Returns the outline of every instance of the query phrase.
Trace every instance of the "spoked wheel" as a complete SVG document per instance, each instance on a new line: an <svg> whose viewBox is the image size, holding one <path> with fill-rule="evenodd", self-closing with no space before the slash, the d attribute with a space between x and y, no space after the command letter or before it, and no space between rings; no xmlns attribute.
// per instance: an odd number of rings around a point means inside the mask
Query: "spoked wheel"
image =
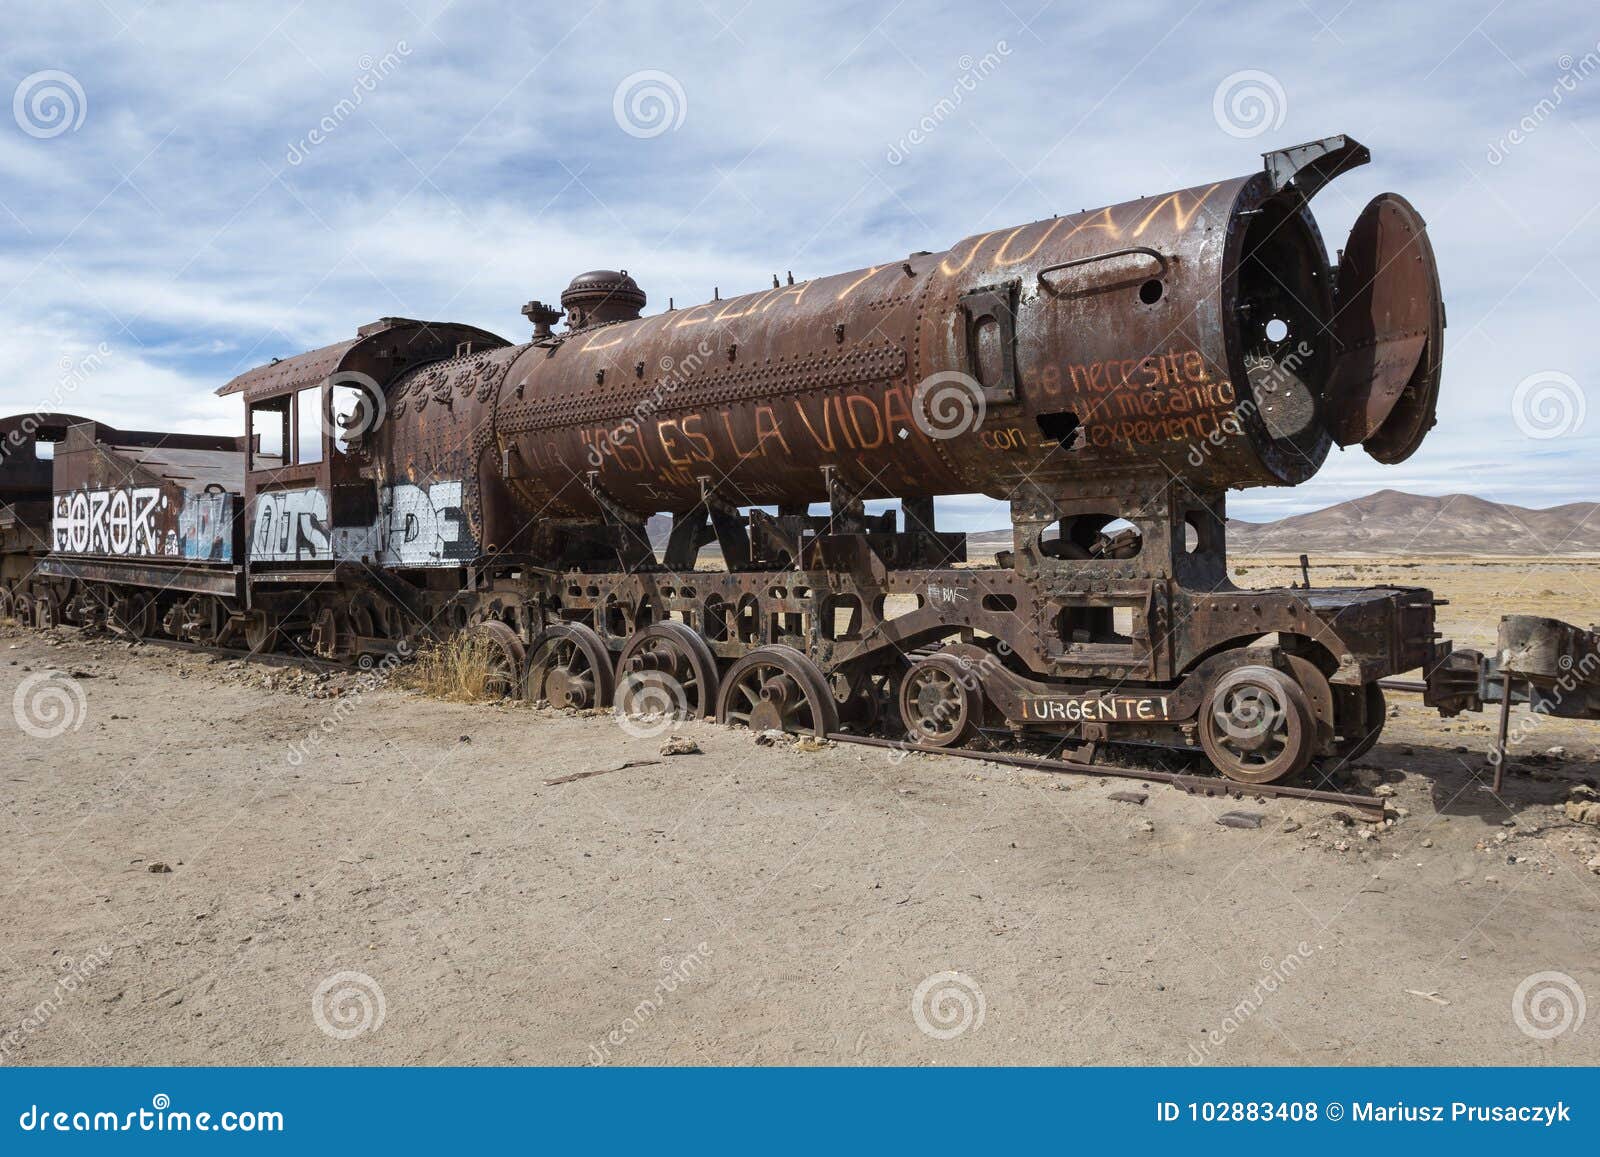
<svg viewBox="0 0 1600 1157"><path fill-rule="evenodd" d="M277 616L272 612L265 610L256 610L248 616L245 626L245 641L250 653L257 654L270 653L277 646L279 635Z"/></svg>
<svg viewBox="0 0 1600 1157"><path fill-rule="evenodd" d="M546 700L555 705L583 709L608 707L611 703L615 684L610 653L598 633L586 625L570 623L553 625L544 632L537 644L528 668L528 697L535 700Z"/></svg>
<svg viewBox="0 0 1600 1157"><path fill-rule="evenodd" d="M47 591L35 597L33 604L33 624L37 629L44 630L52 629L61 622L60 609L54 596Z"/></svg>
<svg viewBox="0 0 1600 1157"><path fill-rule="evenodd" d="M148 638L154 634L157 621L157 607L154 597L142 592L132 592L117 597L111 605L108 620L111 627L137 639Z"/></svg>
<svg viewBox="0 0 1600 1157"><path fill-rule="evenodd" d="M833 691L819 668L799 650L780 643L757 648L733 664L724 677L717 702L717 721L724 724L746 726L755 731L779 730L798 734L809 733L819 737L838 730L839 722Z"/></svg>
<svg viewBox="0 0 1600 1157"><path fill-rule="evenodd" d="M351 633L344 611L330 606L319 611L312 628L312 640L314 653L322 658L339 659L346 655L351 645Z"/></svg>
<svg viewBox="0 0 1600 1157"><path fill-rule="evenodd" d="M366 594L357 594L352 600L348 609L349 626L357 638L381 637L384 632L383 620L372 597Z"/></svg>
<svg viewBox="0 0 1600 1157"><path fill-rule="evenodd" d="M1371 682L1359 688L1341 688L1335 691L1336 705L1336 718L1339 733L1335 745L1335 753L1341 761L1346 762L1356 759L1368 752L1377 742L1385 725L1387 714L1387 704L1383 690L1377 682ZM1360 722L1337 711L1347 697L1361 704Z"/></svg>
<svg viewBox="0 0 1600 1157"><path fill-rule="evenodd" d="M185 626L194 642L211 645L218 642L222 636L227 616L220 600L212 596L197 595L187 601L185 615L186 621Z"/></svg>
<svg viewBox="0 0 1600 1157"><path fill-rule="evenodd" d="M24 626L29 627L33 626L33 599L26 593L19 590L14 594L12 612L19 623Z"/></svg>
<svg viewBox="0 0 1600 1157"><path fill-rule="evenodd" d="M1308 699L1298 684L1274 668L1253 665L1232 669L1219 677L1209 691L1200 711L1200 740L1207 755L1216 768L1229 778L1248 783L1271 783L1306 767L1315 752L1315 725Z"/></svg>
<svg viewBox="0 0 1600 1157"><path fill-rule="evenodd" d="M665 621L646 627L632 635L624 647L617 663L616 706L624 714L657 713L686 718L707 718L715 711L719 681L716 659L708 644L696 631L681 622Z"/></svg>
<svg viewBox="0 0 1600 1157"><path fill-rule="evenodd" d="M485 694L498 698L516 698L521 695L524 684L524 670L526 659L526 650L520 638L506 623L496 620L489 620L470 628L472 635L483 643L488 653L488 674L485 681Z"/></svg>
<svg viewBox="0 0 1600 1157"><path fill-rule="evenodd" d="M942 747L958 745L975 734L982 715L983 697L976 675L962 669L957 661L949 657L930 656L914 662L901 682L898 699L901 716L910 739L916 743Z"/></svg>

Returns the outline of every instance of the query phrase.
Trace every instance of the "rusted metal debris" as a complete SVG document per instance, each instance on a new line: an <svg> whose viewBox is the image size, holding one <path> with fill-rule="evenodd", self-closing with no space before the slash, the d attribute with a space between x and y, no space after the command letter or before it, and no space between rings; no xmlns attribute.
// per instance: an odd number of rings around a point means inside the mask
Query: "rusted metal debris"
<svg viewBox="0 0 1600 1157"><path fill-rule="evenodd" d="M624 761L610 767L584 771L544 780L544 786L548 787L560 785L632 768L659 765L663 761L658 759L641 759Z"/></svg>

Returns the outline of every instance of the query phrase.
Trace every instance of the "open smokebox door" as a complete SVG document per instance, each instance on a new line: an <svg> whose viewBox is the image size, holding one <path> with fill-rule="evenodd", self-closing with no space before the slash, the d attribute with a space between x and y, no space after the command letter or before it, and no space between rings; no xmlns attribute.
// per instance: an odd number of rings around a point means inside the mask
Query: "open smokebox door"
<svg viewBox="0 0 1600 1157"><path fill-rule="evenodd" d="M1375 460L1387 464L1399 463L1413 454L1435 422L1442 361L1442 342L1445 317L1436 263L1423 218L1402 196L1385 192L1372 200L1357 219L1340 258L1335 283L1335 333L1341 348L1326 395L1329 431L1341 447L1360 443Z"/></svg>

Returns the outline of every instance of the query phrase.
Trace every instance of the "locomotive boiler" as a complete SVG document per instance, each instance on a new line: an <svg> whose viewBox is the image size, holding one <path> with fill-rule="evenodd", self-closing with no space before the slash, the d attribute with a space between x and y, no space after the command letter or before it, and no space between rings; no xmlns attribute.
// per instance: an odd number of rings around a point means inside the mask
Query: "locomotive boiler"
<svg viewBox="0 0 1600 1157"><path fill-rule="evenodd" d="M978 492L1006 500L1024 483L1066 492L1135 470L1176 478L1191 486L1293 485L1313 475L1333 443L1361 443L1382 462L1400 461L1415 449L1432 420L1439 374L1442 311L1423 221L1402 198L1386 193L1362 214L1334 271L1306 202L1322 183L1367 157L1360 145L1337 139L1274 156L1266 172L969 237L945 252L914 254L844 273L640 318L646 296L626 274L601 272L581 276L563 296L569 331L499 355L508 382L463 419L492 422L499 473L521 510L595 517L609 501L629 511L687 511L711 497L741 506L830 501L825 474L860 498L912 498Z"/></svg>
<svg viewBox="0 0 1600 1157"><path fill-rule="evenodd" d="M475 327L386 317L342 342L249 371L221 390L244 400L241 558L161 563L204 578L175 586L214 601L209 613L147 614L262 649L303 647L342 660L461 630L485 640L505 690L584 709L644 699L756 729L874 732L938 747L1044 736L1092 756L1107 743L1199 749L1232 778L1265 783L1370 747L1385 718L1379 679L1441 661L1430 591L1392 587L1239 590L1227 577L1225 491L1304 482L1335 446L1359 446L1386 464L1410 456L1435 420L1445 315L1423 218L1395 193L1371 201L1332 263L1308 205L1322 185L1370 158L1358 142L1339 136L1270 153L1249 175L986 233L853 271L645 314L646 292L623 270L581 274L552 306L529 302L532 339L517 344ZM968 559L965 535L937 529L934 499L973 492L1009 503L1013 540L991 560ZM89 585L108 606L128 597L104 561L62 550L46 561L52 579Z"/></svg>

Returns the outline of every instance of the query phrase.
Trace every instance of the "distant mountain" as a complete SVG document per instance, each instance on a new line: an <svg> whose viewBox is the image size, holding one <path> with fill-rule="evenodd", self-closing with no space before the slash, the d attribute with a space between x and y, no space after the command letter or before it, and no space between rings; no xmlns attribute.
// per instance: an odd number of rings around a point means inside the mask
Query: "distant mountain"
<svg viewBox="0 0 1600 1157"><path fill-rule="evenodd" d="M1600 552L1600 503L1573 503L1541 510L1496 503L1470 495L1421 496L1388 489L1320 510L1262 524L1230 519L1228 541L1232 549L1268 553L1473 554L1534 555Z"/></svg>
<svg viewBox="0 0 1600 1157"><path fill-rule="evenodd" d="M1600 553L1600 503L1573 503L1541 510L1496 503L1466 494L1429 497L1387 489L1316 511L1260 524L1230 518L1228 540L1230 551L1276 554L1476 554L1531 555ZM1012 548L1012 531L1007 527L968 533L968 556L978 560ZM664 547L670 520L662 515L650 518L650 537L659 550ZM718 553L714 544L702 553L706 558Z"/></svg>

